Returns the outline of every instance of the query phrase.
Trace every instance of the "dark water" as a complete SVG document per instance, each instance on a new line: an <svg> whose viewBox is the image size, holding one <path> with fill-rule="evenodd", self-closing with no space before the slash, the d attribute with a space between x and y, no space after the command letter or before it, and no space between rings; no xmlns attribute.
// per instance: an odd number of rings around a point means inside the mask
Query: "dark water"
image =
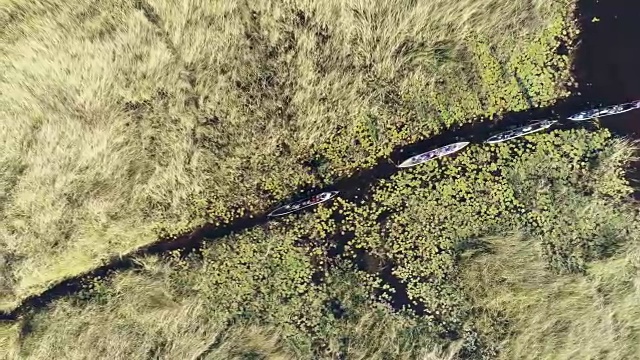
<svg viewBox="0 0 640 360"><path fill-rule="evenodd" d="M580 44L577 50L574 73L580 85L580 97L594 105L611 105L640 99L640 28L640 0L582 0L579 4L579 18L582 31ZM617 135L633 139L640 139L640 110L600 119L602 125ZM640 189L640 162L635 162L629 171L629 178L636 189ZM636 200L640 199L640 190L633 195Z"/></svg>
<svg viewBox="0 0 640 360"><path fill-rule="evenodd" d="M347 178L340 180L325 190L340 190L342 197L353 200L363 196L371 185L377 180L389 177L397 171L395 163L414 154L430 150L452 142L463 140L479 143L493 134L515 126L523 125L531 120L557 116L561 118L592 107L615 104L640 99L640 13L640 0L584 0L579 2L579 19L582 31L574 65L574 73L580 85L578 92L574 96L551 107L535 109L523 112L505 114L498 119L486 119L452 129L444 134L398 149L387 159L381 159L375 167L363 170ZM166 239L145 247L126 257L114 259L103 266L79 277L67 280L54 286L40 295L26 299L19 308L9 314L0 314L0 320L10 320L32 309L45 306L53 300L81 290L86 282L97 276L106 276L114 271L134 268L138 265L132 260L137 256L163 253L170 250L180 250L186 253L194 251L204 242L257 226L267 226L266 214L253 214L241 218L226 226L220 227L208 224L176 239ZM618 135L640 139L640 111L633 111L625 114L603 118L600 123ZM630 172L631 178L640 179L639 172ZM319 189L306 189L305 195L319 191ZM565 126L584 126L565 121ZM596 22L591 21L596 17L600 20ZM300 199L292 196L289 200ZM407 300L399 302L406 304Z"/></svg>
<svg viewBox="0 0 640 360"><path fill-rule="evenodd" d="M574 72L580 84L581 97L595 105L602 104L608 105L636 100L640 99L640 38L640 1L630 0L607 0L593 1L582 0L579 7L579 18L582 31L580 44L578 48ZM640 110L602 119L602 124L617 134L638 138L640 134ZM599 21L592 21L595 17Z"/></svg>

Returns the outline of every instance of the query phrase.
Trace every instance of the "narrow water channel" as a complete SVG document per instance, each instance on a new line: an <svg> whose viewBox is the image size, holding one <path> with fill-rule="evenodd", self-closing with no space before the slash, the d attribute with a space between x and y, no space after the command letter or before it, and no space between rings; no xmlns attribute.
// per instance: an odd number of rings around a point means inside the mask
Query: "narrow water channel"
<svg viewBox="0 0 640 360"><path fill-rule="evenodd" d="M640 42L637 38L640 34L640 1L632 0L581 0L579 7L579 18L581 30L581 40L577 50L574 73L580 85L580 96L593 105L622 103L640 99ZM640 110L626 113L602 119L602 125L618 135L640 139Z"/></svg>
<svg viewBox="0 0 640 360"><path fill-rule="evenodd" d="M505 114L498 123L487 121L466 125L430 139L398 149L391 157L394 161L413 153L426 151L460 139L480 141L506 127L524 124L533 119L545 118L553 114L568 115L592 107L621 103L640 99L640 40L640 0L580 0L579 5L579 19L582 33L574 64L574 74L580 85L578 95L551 108L535 109L526 112ZM133 259L142 255L157 254L172 250L190 250L198 248L204 240L211 240L256 226L264 226L267 222L266 214L251 214L223 227L208 224L176 239L166 239L147 246L123 258L116 259L108 264L76 278L65 280L39 295L27 299L10 314L0 313L0 320L11 320L32 309L45 306L52 300L68 295L81 289L84 282L96 276L103 276L113 271L137 267ZM387 159L381 159L377 166L362 171L338 182L328 190L339 189L346 198L361 196L367 187L377 180L391 176L398 169ZM600 123L618 135L640 140L640 110L602 119ZM631 177L640 181L640 163L636 163Z"/></svg>
<svg viewBox="0 0 640 360"><path fill-rule="evenodd" d="M574 74L580 85L580 97L593 105L622 103L640 99L640 40L640 1L634 0L580 0L578 17L582 33L574 65ZM602 119L600 123L614 134L636 140L640 140L640 111L633 111ZM640 201L640 160L631 164L628 176L635 189L634 198Z"/></svg>

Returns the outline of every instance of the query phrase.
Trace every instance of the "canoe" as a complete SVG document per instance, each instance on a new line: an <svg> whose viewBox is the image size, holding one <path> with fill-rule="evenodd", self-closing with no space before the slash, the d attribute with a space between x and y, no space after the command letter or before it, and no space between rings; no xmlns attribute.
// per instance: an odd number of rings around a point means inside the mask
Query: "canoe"
<svg viewBox="0 0 640 360"><path fill-rule="evenodd" d="M306 199L300 200L280 207L274 210L268 214L268 217L276 217L286 215L303 209L329 200L337 195L340 191L330 191L326 192L323 192Z"/></svg>
<svg viewBox="0 0 640 360"><path fill-rule="evenodd" d="M399 168L406 168L410 167L441 157L454 153L461 150L469 144L469 142L459 142L451 144L426 152L416 155L407 159L397 166Z"/></svg>
<svg viewBox="0 0 640 360"><path fill-rule="evenodd" d="M637 101L621 104L600 108L592 109L580 112L567 118L574 121L582 121L595 118L619 114L630 111L636 109L640 109L640 100Z"/></svg>
<svg viewBox="0 0 640 360"><path fill-rule="evenodd" d="M559 120L540 120L532 123L528 125L524 126L497 134L489 138L484 142L491 144L498 143L506 141L523 136L541 131L546 129L550 127Z"/></svg>

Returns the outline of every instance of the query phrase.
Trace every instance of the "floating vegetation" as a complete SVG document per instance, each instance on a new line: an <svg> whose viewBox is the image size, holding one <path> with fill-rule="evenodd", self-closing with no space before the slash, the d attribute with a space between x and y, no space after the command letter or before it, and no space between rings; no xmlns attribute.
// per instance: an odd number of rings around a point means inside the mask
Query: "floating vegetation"
<svg viewBox="0 0 640 360"><path fill-rule="evenodd" d="M2 4L3 34L11 38L3 45L2 72L0 87L3 96L0 112L12 116L0 129L3 157L1 234L11 234L11 245L0 243L1 269L0 309L11 310L29 296L42 293L52 285L90 270L115 253L125 253L162 239L186 235L203 226L227 227L242 221L246 215L268 213L299 188L320 188L374 166L398 148L439 135L480 118L492 117L530 109L529 97L536 107L547 107L569 95L570 58L555 51L561 43L571 44L578 33L572 18L573 10L561 1L549 6L529 6L530 1L493 1L488 8L483 1L457 2L438 0L371 2L240 2L230 8L214 2L194 2L187 6L174 2L80 1L81 5L52 0L43 12L39 5ZM42 24L36 19L45 14L52 20ZM308 164L321 158L316 167ZM38 49L35 57L28 48Z"/></svg>
<svg viewBox="0 0 640 360"><path fill-rule="evenodd" d="M609 116L619 114L640 108L640 99L635 101L601 108L592 109L580 112L567 118L574 121L582 121L599 117Z"/></svg>
<svg viewBox="0 0 640 360"><path fill-rule="evenodd" d="M344 206L345 221L341 224L343 231L353 234L345 246L354 258L366 253L387 266L397 282L404 284L404 290L391 291L385 301L397 304L401 295L410 298L410 307L424 309L425 316L446 331L460 331L459 325L469 320L465 308L467 304L458 287L458 255L475 246L475 241L487 236L517 233L540 244L540 261L549 269L558 273L582 273L591 261L606 258L610 250L623 243L635 227L634 212L624 205L624 200L632 190L626 183L615 180L617 169L624 167L621 154L629 151L606 131L590 132L582 128L536 135L525 145L509 142L494 146L471 146L447 164L429 163L412 171L401 172L374 185L368 201L364 203L351 202ZM606 188L607 197L592 196ZM608 171L612 174L601 178Z"/></svg>

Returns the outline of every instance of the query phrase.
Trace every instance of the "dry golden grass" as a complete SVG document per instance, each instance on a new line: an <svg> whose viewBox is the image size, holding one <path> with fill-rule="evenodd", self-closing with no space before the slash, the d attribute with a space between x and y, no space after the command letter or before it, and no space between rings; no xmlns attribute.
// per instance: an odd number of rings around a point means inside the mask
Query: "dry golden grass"
<svg viewBox="0 0 640 360"><path fill-rule="evenodd" d="M322 351L317 344L310 343L304 331L285 327L282 323L275 323L237 315L222 303L210 301L218 294L207 292L206 286L194 291L189 284L212 285L211 273L202 273L200 265L188 264L189 271L154 258L140 259L144 264L142 272L122 272L109 284L97 283L89 300L74 296L57 301L51 308L25 317L15 324L0 325L0 357L8 359L146 359L240 359L255 358L278 359L308 359L319 353L321 358L335 358L340 352L350 359L405 359L418 358L427 360L446 359L453 360L461 345L455 344L444 349L440 346L419 347L427 342L417 330L409 331L414 324L411 320L384 310L376 309L369 304L356 304L360 311L320 338L327 343ZM269 287L277 287L281 277L291 270L284 268L273 276L261 281ZM236 274L219 272L231 280L225 284L231 294L242 293L234 284ZM239 301L250 308L253 302L259 306L289 306L283 303L268 304L258 298ZM260 270L245 269L237 271L250 274ZM239 240L249 246L250 236ZM231 258L239 257L233 251L228 253ZM274 241L263 238L260 242L273 243ZM347 348L343 344L345 338L349 339ZM314 304L308 304L306 308L315 308ZM230 299L240 299L231 295Z"/></svg>
<svg viewBox="0 0 640 360"><path fill-rule="evenodd" d="M5 359L11 359L18 358L19 344L19 324L15 323L4 323L0 322L0 358Z"/></svg>
<svg viewBox="0 0 640 360"><path fill-rule="evenodd" d="M547 60L553 57L553 37L568 25L563 23L571 1L479 0L451 1L281 1L249 2L207 1L38 1L5 0L0 3L0 280L0 309L11 309L25 296L39 292L54 282L86 271L113 255L125 253L164 234L180 232L206 222L227 222L243 213L263 210L301 186L325 182L373 162L399 144L433 134L479 114L490 114L505 108L521 109L527 106L510 76L484 64L489 58L475 46L478 38L495 47L504 63L531 84L530 95L542 105L564 94L558 84L568 78L567 72L552 75L543 70ZM318 174L312 174L305 161L324 158Z"/></svg>
<svg viewBox="0 0 640 360"><path fill-rule="evenodd" d="M512 236L485 238L489 251L481 254L467 253L462 263L464 288L478 315L477 324L482 333L500 343L500 359L636 359L640 351L640 276L640 245L637 204L619 196L631 192L622 170L637 154L637 142L616 140L601 153L589 174L581 174L581 182L589 196L585 196L586 201L577 201L576 193L569 191L561 192L554 207L561 207L570 204L573 214L566 217L566 239L557 239L577 247L580 240L574 234L582 232L593 236L582 240L595 247L605 237L623 236L625 240L606 251L612 256L586 263L585 273L563 274L553 271L549 258L544 258L546 239L531 238L517 233ZM593 231L599 222L616 231ZM555 246L565 246L556 241Z"/></svg>
<svg viewBox="0 0 640 360"><path fill-rule="evenodd" d="M516 236L511 238L489 239L490 247L496 253L472 259L465 272L468 288L478 306L486 316L484 324L486 330L495 326L494 317L505 319L509 324L507 329L500 329L510 334L502 346L500 356L505 359L635 359L640 351L637 339L640 334L640 250L637 239L633 239L625 254L609 260L596 262L589 268L587 276L556 275L548 271L534 242L524 240ZM493 333L495 328L487 331Z"/></svg>

